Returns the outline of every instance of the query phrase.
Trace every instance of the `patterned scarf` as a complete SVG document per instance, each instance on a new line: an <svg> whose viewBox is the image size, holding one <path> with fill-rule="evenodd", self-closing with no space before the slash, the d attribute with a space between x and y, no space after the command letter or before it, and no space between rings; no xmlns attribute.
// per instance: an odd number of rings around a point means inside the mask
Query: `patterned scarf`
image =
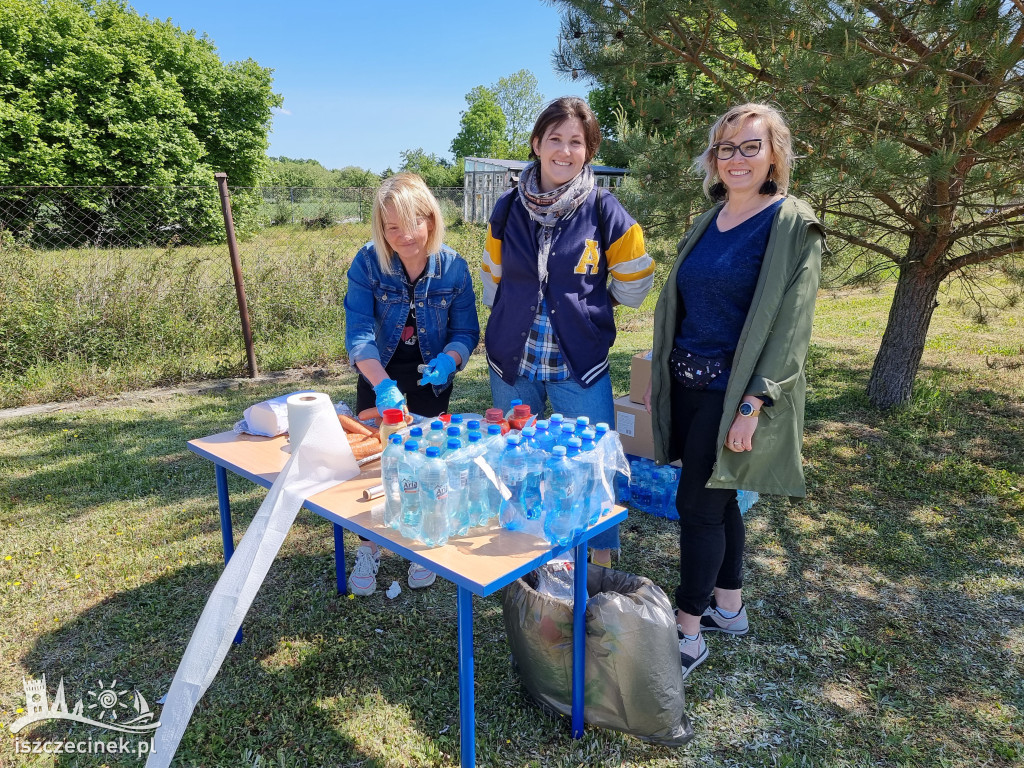
<svg viewBox="0 0 1024 768"><path fill-rule="evenodd" d="M518 186L518 196L531 218L541 226L538 235L538 271L542 285L546 282L548 274L547 265L549 252L554 243L553 237L555 225L559 219L570 215L587 199L595 184L593 172L590 165L586 164L578 175L565 184L546 193L539 190L539 166L537 161L525 167L520 175Z"/></svg>

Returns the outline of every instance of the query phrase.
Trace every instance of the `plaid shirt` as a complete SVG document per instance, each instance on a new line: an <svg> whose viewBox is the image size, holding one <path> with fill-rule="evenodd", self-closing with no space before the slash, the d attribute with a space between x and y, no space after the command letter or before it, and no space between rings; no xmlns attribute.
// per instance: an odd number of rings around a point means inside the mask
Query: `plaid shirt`
<svg viewBox="0 0 1024 768"><path fill-rule="evenodd" d="M546 309L546 298L541 302L527 337L518 374L532 381L536 380L552 382L564 381L570 378L570 373L560 351Z"/></svg>

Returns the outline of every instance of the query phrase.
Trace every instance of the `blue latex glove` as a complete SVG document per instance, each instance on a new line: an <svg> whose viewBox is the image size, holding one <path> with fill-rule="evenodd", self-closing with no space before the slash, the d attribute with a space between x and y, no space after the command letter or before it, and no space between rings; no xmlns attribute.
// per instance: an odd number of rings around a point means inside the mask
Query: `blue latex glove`
<svg viewBox="0 0 1024 768"><path fill-rule="evenodd" d="M420 386L431 384L439 386L446 385L456 370L456 364L454 360L450 355L444 353L432 359L423 372L423 376L418 382Z"/></svg>
<svg viewBox="0 0 1024 768"><path fill-rule="evenodd" d="M391 379L385 379L373 388L376 396L375 406L382 417L385 409L394 408L402 409L406 404L406 398L399 390L396 382Z"/></svg>

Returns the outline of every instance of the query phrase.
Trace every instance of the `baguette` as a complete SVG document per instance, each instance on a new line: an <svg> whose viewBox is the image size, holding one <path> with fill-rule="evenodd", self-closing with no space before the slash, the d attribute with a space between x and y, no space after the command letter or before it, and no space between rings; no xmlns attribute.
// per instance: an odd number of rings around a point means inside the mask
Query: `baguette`
<svg viewBox="0 0 1024 768"><path fill-rule="evenodd" d="M376 454L380 453L382 449L380 441L376 435L362 435L348 434L347 437L350 447L356 460L360 460Z"/></svg>

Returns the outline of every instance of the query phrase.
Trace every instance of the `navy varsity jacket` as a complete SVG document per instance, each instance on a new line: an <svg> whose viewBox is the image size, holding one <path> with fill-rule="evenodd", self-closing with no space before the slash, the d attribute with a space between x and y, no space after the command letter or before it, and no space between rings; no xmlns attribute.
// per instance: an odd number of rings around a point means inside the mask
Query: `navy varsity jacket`
<svg viewBox="0 0 1024 768"><path fill-rule="evenodd" d="M586 388L602 377L609 367L608 353L616 338L612 300L638 308L653 285L654 262L646 253L641 229L612 194L603 191L599 215L597 201L598 188L572 215L558 221L548 262L548 281L540 285L537 254L538 225L532 220L513 187L499 198L491 215L481 269L484 303L493 307L485 333L485 347L488 364L507 383L512 384L517 376L527 337L543 294L560 350L575 381Z"/></svg>

